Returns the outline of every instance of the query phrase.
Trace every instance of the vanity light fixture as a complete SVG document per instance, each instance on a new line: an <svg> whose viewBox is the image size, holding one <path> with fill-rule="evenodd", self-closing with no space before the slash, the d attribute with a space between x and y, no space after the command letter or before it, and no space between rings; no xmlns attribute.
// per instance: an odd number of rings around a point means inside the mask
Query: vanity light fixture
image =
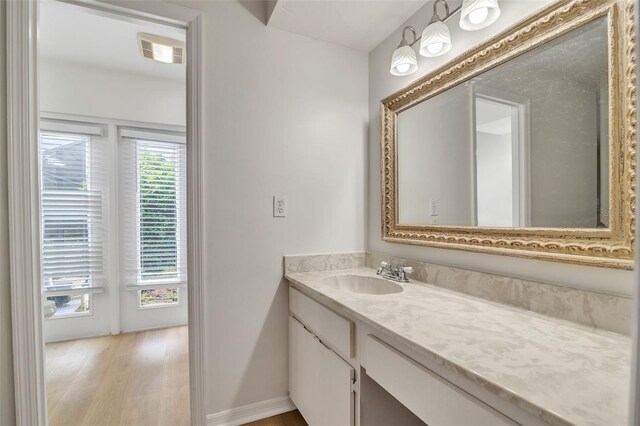
<svg viewBox="0 0 640 426"><path fill-rule="evenodd" d="M412 48L416 43L420 42L419 54L424 57L436 57L444 54L451 50L452 46L451 38L449 29L445 23L459 13L461 14L459 24L463 30L473 31L487 27L496 21L500 15L498 0L464 0L461 6L450 12L447 0L435 0L433 4L433 12L432 17L422 33L421 37L417 38L415 30L409 26L404 28L402 34L402 41L393 53L390 71L392 75L400 76L409 75L417 71L418 67L416 55ZM445 16L441 18L437 9L440 3L444 6ZM407 29L413 33L413 40L410 44L406 38Z"/></svg>
<svg viewBox="0 0 640 426"><path fill-rule="evenodd" d="M408 26L403 29L403 38L399 45L396 49L393 54L390 72L394 75L400 76L412 74L418 69L416 53L406 39L405 31L409 30L413 33L413 44L417 39L415 30L412 27Z"/></svg>
<svg viewBox="0 0 640 426"><path fill-rule="evenodd" d="M433 12L432 17L427 26L423 31L421 38L420 48L419 52L422 57L434 57L442 55L449 51L452 47L449 29L439 16L437 10L438 0L435 0L433 6ZM445 8L445 20L450 14L448 5L445 0L440 0Z"/></svg>
<svg viewBox="0 0 640 426"><path fill-rule="evenodd" d="M464 0L461 7L461 13L459 25L463 29L469 31L475 31L487 27L496 21L500 15L500 9L497 0Z"/></svg>

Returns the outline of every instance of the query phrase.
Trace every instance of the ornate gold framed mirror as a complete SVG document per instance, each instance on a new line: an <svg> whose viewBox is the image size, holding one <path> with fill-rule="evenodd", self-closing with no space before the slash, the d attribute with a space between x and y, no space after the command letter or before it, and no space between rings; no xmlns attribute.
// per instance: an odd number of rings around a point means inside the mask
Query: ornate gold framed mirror
<svg viewBox="0 0 640 426"><path fill-rule="evenodd" d="M382 134L381 140L382 232L384 241L541 259L606 267L632 269L634 255L636 162L636 68L633 0L564 0L555 3L381 101Z"/></svg>

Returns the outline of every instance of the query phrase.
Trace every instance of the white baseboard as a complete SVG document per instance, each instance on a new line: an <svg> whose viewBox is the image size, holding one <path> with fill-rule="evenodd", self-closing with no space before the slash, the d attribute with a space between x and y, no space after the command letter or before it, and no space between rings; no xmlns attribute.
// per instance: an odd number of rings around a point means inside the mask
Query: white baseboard
<svg viewBox="0 0 640 426"><path fill-rule="evenodd" d="M291 411L297 409L289 397L285 396L271 399L223 411L213 414L207 415L207 426L236 426Z"/></svg>
<svg viewBox="0 0 640 426"><path fill-rule="evenodd" d="M165 324L157 326L129 329L122 329L120 333L116 334L125 334L142 332L147 331L151 331L169 328L177 327L188 326L188 322L181 322L177 323Z"/></svg>

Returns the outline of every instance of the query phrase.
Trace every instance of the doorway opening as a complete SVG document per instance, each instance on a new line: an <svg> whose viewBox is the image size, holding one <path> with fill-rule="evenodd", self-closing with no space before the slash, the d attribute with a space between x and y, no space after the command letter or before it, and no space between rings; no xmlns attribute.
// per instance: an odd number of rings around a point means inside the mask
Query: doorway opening
<svg viewBox="0 0 640 426"><path fill-rule="evenodd" d="M184 64L186 37L185 29L57 1L39 3L38 93L40 114L39 141L40 254L48 418L50 425L189 424L189 390L187 236L186 68Z"/></svg>
<svg viewBox="0 0 640 426"><path fill-rule="evenodd" d="M474 134L475 186L474 190L475 206L475 225L486 227L527 227L530 221L529 202L530 196L527 134L526 103L475 93L473 106L475 123Z"/></svg>

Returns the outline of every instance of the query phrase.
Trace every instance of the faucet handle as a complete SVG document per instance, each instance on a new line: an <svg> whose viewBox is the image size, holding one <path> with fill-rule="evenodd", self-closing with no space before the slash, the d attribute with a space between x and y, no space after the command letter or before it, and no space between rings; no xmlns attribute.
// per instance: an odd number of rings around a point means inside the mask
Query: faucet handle
<svg viewBox="0 0 640 426"><path fill-rule="evenodd" d="M402 282L409 282L408 278L406 276L407 273L413 273L414 269L411 267L404 266L399 268L398 269L399 280Z"/></svg>
<svg viewBox="0 0 640 426"><path fill-rule="evenodd" d="M388 262L382 261L380 265L383 268L389 268L390 266L390 264Z"/></svg>

